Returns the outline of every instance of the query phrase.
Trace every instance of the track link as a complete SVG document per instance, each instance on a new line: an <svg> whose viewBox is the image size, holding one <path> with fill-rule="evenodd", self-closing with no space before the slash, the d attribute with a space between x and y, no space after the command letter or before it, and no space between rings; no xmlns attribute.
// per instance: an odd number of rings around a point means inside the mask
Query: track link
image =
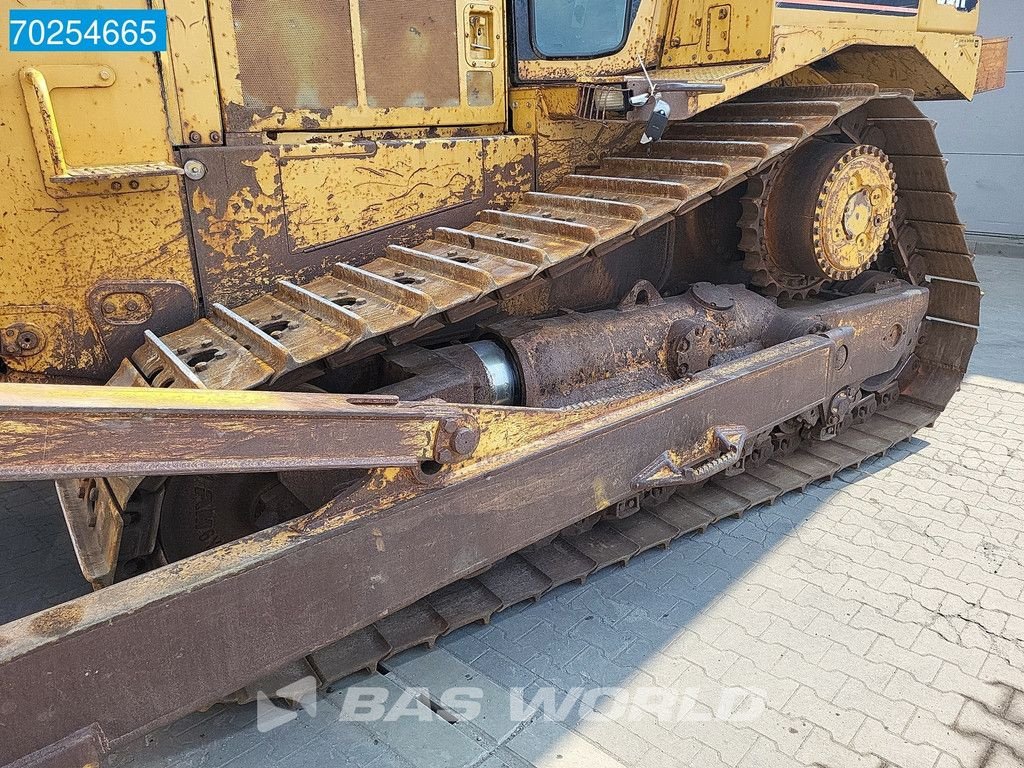
<svg viewBox="0 0 1024 768"><path fill-rule="evenodd" d="M907 101L899 92L880 93L874 85L846 85L758 92L700 115L699 121L673 125L662 142L605 159L600 166L572 173L550 192L530 192L508 210L485 210L465 229L436 228L431 238L413 248L395 246L360 267L337 263L331 273L300 286L282 279L273 291L233 310L214 303L207 318L159 338L152 334L113 380L142 386L233 389L268 387L294 372L319 373L324 365L338 366L389 345L400 345L494 306L496 301L528 288L531 280L586 267L587 261L659 226L756 175L776 159L871 100Z"/></svg>
<svg viewBox="0 0 1024 768"><path fill-rule="evenodd" d="M529 193L508 211L485 211L465 229L440 229L416 248L393 247L360 268L338 264L330 274L302 286L281 280L275 292L233 310L215 304L209 318L158 339L154 334L110 383L155 386L244 389L268 386L294 371L360 357L360 345L401 344L495 305L495 299L514 294L540 276L585 267L589 256L603 253L686 212L772 166L777 159L826 129L840 130L856 141L880 146L893 161L901 194L893 240L898 266L905 277L930 289L929 314L909 377L897 402L827 442L805 441L789 456L778 456L737 476L719 477L653 505L651 497L624 519L604 519L583 533L521 550L474 578L459 581L282 669L278 675L238 692L239 701L312 673L325 685L417 645L433 645L438 637L565 584L584 581L592 573L744 512L882 454L936 419L960 385L976 340L981 294L932 125L904 92L881 92L871 84L762 89L675 126L653 148L607 158L600 166L569 175L550 193Z"/></svg>

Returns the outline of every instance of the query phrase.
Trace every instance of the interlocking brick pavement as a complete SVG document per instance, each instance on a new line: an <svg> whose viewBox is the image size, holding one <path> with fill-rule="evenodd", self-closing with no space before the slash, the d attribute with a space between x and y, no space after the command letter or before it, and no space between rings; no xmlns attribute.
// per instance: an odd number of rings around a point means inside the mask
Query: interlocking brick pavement
<svg viewBox="0 0 1024 768"><path fill-rule="evenodd" d="M316 718L300 711L293 721L265 735L256 731L254 707L219 707L186 719L115 755L114 764L144 766L456 765L426 750L442 729L457 729L463 763L484 768L670 766L761 768L800 766L875 768L1003 768L1024 766L1024 450L1024 366L1019 355L986 347L984 330L978 360L984 374L971 378L938 423L885 456L694 537L638 557L630 567L605 570L581 586L562 586L537 602L497 615L491 625L463 629L441 640L430 665L415 664L419 651L398 657L380 670L392 685L413 687L460 673L486 681L489 695L519 687L528 701L541 691L605 686L634 699L653 687L689 697L688 717L666 719L647 711L623 717L607 699L598 702L597 713L575 710L561 723L537 713L518 726L498 730L438 717L407 729L337 721L347 692L365 679L349 679L322 698ZM0 558L4 617L29 612L82 589L56 575L74 567L46 485L0 487L0 521L6 533ZM1024 261L990 258L978 261L998 295L986 305L986 324L1018 311ZM738 686L755 691L764 711L750 722L719 719L722 692Z"/></svg>

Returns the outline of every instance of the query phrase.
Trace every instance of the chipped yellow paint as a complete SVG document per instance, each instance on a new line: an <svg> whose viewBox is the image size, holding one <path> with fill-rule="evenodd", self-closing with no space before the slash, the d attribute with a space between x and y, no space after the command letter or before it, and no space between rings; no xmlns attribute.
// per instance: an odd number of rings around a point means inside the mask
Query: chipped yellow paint
<svg viewBox="0 0 1024 768"><path fill-rule="evenodd" d="M980 54L980 39L971 35L954 35L918 32L912 29L867 30L845 27L780 25L775 27L774 48L771 61L763 64L732 64L659 70L657 77L668 80L691 80L721 82L725 87L725 92L700 94L692 98L694 112L699 112L729 101L753 89L774 81L830 56L839 57L840 68L831 67L820 72L829 82L874 83L886 88L911 88L922 98L973 97ZM793 17L779 9L776 20L788 20Z"/></svg>
<svg viewBox="0 0 1024 768"><path fill-rule="evenodd" d="M331 154L320 152L304 157L291 156L281 164L281 179L289 235L293 249L302 250L463 204L480 197L483 192L483 139L459 139L377 144L368 154L366 145L352 145L358 153L346 152L346 146L332 147Z"/></svg>
<svg viewBox="0 0 1024 768"><path fill-rule="evenodd" d="M253 169L257 185L264 196L273 196L277 192L278 184L278 161L271 152L264 152L254 161L243 161L242 165Z"/></svg>
<svg viewBox="0 0 1024 768"><path fill-rule="evenodd" d="M537 186L541 191L553 187L568 173L579 167L597 165L613 150L636 145L643 130L642 125L620 121L584 121L567 117L575 112L575 100L578 96L578 88L552 87L514 89L512 94L513 116L513 128L518 132L535 134L536 141Z"/></svg>
<svg viewBox="0 0 1024 768"><path fill-rule="evenodd" d="M221 143L223 135L219 94L217 88L213 45L206 0L156 0L153 7L165 7L168 18L168 50L160 55L162 70L167 81L165 88L173 143L177 145L212 145Z"/></svg>
<svg viewBox="0 0 1024 768"><path fill-rule="evenodd" d="M771 54L771 48L775 0L745 0L741 2L723 3L719 0L677 0L661 61L662 66L670 67L763 60Z"/></svg>
<svg viewBox="0 0 1024 768"><path fill-rule="evenodd" d="M0 235L0 329L25 322L39 330L43 343L31 355L3 358L10 372L51 376L83 376L100 379L111 374L127 350L107 351L112 336L90 295L118 281L146 281L177 286L176 316L183 325L195 316L196 292L179 179L163 177L155 190L140 181L134 189L130 179L108 181L105 193L55 197L48 182L35 149L27 107L17 73L27 67L47 73L64 66L86 67L99 74L108 72L108 87L61 87L50 90L53 112L67 164L72 167L117 165L147 161L174 162L157 60L151 53L14 53L5 46L0 51L0 112L5 160L5 177L0 194L0 209L4 212ZM143 1L115 0L104 5L115 8L145 8ZM0 2L3 17L16 2Z"/></svg>
<svg viewBox="0 0 1024 768"><path fill-rule="evenodd" d="M242 269L250 269L250 278L265 269L266 259L263 241L280 233L284 225L280 194L279 168L274 153L268 150L254 160L243 163L253 171L254 186L246 185L234 191L227 200L222 209L205 198L198 200L203 207L196 210L208 212L204 225L197 227L198 236L206 246L220 257L216 271L235 275Z"/></svg>

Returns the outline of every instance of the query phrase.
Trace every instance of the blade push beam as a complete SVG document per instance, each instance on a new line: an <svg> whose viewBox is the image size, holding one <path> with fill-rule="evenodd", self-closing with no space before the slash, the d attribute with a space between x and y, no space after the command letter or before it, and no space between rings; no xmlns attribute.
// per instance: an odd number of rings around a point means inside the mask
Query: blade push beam
<svg viewBox="0 0 1024 768"><path fill-rule="evenodd" d="M442 451L475 446L476 426L468 422L457 408L435 404L403 404L393 397L250 391L229 391L25 384L1 384L0 393L0 481L73 478L116 475L126 476L285 471L289 469L411 467L436 458ZM445 439L458 433L460 440Z"/></svg>

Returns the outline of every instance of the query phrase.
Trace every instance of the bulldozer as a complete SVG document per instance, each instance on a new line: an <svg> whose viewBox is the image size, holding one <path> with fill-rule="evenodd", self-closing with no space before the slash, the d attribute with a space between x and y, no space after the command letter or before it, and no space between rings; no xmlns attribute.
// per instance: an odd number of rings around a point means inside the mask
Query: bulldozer
<svg viewBox="0 0 1024 768"><path fill-rule="evenodd" d="M0 480L54 479L75 552L93 593L0 627L0 765L97 766L107 752L197 709L307 674L325 685L493 614L881 455L936 420L960 385L976 342L981 294L933 128L916 101L969 98L1005 84L1008 40L977 37L978 0L342 0L333 4L252 0L101 0L98 9L159 11L167 29L162 50L0 51L0 124L8 179L0 191Z"/></svg>

